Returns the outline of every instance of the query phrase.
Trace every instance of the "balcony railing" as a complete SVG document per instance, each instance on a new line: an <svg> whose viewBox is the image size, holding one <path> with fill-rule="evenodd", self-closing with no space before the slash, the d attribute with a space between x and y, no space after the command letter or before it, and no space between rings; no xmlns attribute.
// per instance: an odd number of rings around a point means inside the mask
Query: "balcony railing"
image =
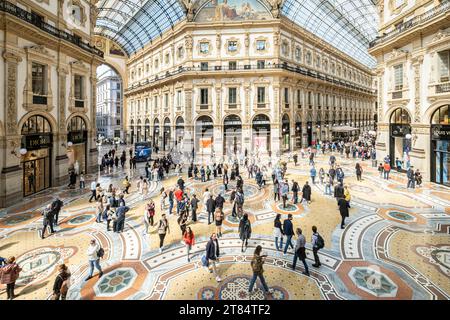
<svg viewBox="0 0 450 320"><path fill-rule="evenodd" d="M266 64L264 70L258 69L256 64L252 65L236 66L236 68L230 68L226 65L222 67L220 71L211 66L207 67L203 66L193 67L187 67L181 66L174 70L166 72L164 75L156 75L152 78L148 77L145 81L141 81L130 86L127 90L131 90L162 80L188 72L217 72L241 70L247 71L248 70L256 70L263 72L270 70L285 70L303 75L309 77L322 80L330 83L369 94L374 94L375 90L370 90L366 88L354 85L349 82L312 71L298 65L290 65L285 62L284 63L274 64Z"/></svg>
<svg viewBox="0 0 450 320"><path fill-rule="evenodd" d="M446 93L450 92L450 82L446 82L448 83L442 83L435 86L436 90L436 93Z"/></svg>
<svg viewBox="0 0 450 320"><path fill-rule="evenodd" d="M382 43L386 42L407 31L417 26L430 20L443 13L447 13L450 9L450 0L443 0L441 3L432 9L401 24L396 27L396 29L380 37L377 37L376 39L369 43L369 48L372 48Z"/></svg>
<svg viewBox="0 0 450 320"><path fill-rule="evenodd" d="M102 51L92 46L88 43L83 41L79 38L66 32L59 29L45 22L37 15L29 12L15 5L8 1L4 0L0 0L0 11L10 14L44 31L49 34L61 39L65 40L71 43L92 54L98 55L103 58L104 54Z"/></svg>
<svg viewBox="0 0 450 320"><path fill-rule="evenodd" d="M403 95L402 96L403 92L401 91L394 91L396 92L392 92L392 99L401 99Z"/></svg>

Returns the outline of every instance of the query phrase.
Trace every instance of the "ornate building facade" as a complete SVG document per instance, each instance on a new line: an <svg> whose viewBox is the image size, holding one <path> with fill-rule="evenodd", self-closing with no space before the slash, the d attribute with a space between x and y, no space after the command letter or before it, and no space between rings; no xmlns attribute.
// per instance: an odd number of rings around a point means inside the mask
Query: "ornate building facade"
<svg viewBox="0 0 450 320"><path fill-rule="evenodd" d="M332 138L336 126L342 129L354 127L367 131L373 127L375 107L374 75L369 68L308 32L280 14L279 3L253 0L236 3L232 6L225 1L200 1L186 4L187 19L182 21L130 57L127 63L126 113L127 142L148 141L166 151L177 148L202 154L214 154L219 157L225 154L257 151L274 153L293 150Z"/></svg>
<svg viewBox="0 0 450 320"><path fill-rule="evenodd" d="M410 164L421 171L427 179L437 183L449 185L450 151L450 81L449 66L450 44L450 0L419 1L407 0L399 1L385 0L378 4L380 19L380 36L371 43L369 52L377 58L378 96L378 125L377 152L379 161L389 154L393 166L396 159L403 161L402 169L406 169Z"/></svg>
<svg viewBox="0 0 450 320"><path fill-rule="evenodd" d="M0 32L2 57L0 64L2 82L0 86L0 172L0 208L15 203L20 199L50 187L68 183L68 171L71 166L79 167L79 171L92 172L97 170L97 151L95 141L95 111L96 69L103 61L103 53L89 44L96 19L95 1L75 0L6 1L2 0L0 4Z"/></svg>

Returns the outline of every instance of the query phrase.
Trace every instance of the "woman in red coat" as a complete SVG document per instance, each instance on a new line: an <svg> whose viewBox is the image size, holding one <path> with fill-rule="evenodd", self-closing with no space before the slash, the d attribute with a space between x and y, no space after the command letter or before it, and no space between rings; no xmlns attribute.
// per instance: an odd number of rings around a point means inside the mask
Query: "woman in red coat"
<svg viewBox="0 0 450 320"><path fill-rule="evenodd" d="M186 229L183 235L183 240L186 246L187 252L187 259L189 263L190 261L190 256L189 258L190 251L192 247L195 243L195 238L193 233L190 227L186 227Z"/></svg>
<svg viewBox="0 0 450 320"><path fill-rule="evenodd" d="M16 280L19 278L20 271L22 270L16 262L15 264L15 257L11 256L8 260L6 266L0 268L0 283L2 284L6 284L7 288L6 290L7 292L7 299L12 301L15 297L14 291L15 285Z"/></svg>

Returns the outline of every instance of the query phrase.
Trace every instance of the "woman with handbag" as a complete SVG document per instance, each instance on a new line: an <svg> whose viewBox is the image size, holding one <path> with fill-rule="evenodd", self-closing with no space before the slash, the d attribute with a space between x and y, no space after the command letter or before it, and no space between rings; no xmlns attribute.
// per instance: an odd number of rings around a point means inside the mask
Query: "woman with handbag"
<svg viewBox="0 0 450 320"><path fill-rule="evenodd" d="M8 258L7 263L4 267L0 268L0 283L2 284L6 284L7 300L12 300L17 296L14 294L14 290L16 281L19 277L19 275L22 270L22 268L15 262L15 258L16 257L12 256Z"/></svg>
<svg viewBox="0 0 450 320"><path fill-rule="evenodd" d="M62 264L58 266L58 272L59 272L55 280L53 288L53 293L52 300L66 300L66 296L70 285L69 283L71 274L68 270L67 266L64 264Z"/></svg>

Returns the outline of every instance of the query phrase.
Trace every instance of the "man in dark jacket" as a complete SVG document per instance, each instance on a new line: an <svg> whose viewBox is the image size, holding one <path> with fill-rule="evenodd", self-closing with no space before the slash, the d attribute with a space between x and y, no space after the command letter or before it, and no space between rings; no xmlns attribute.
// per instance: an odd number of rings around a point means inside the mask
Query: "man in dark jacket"
<svg viewBox="0 0 450 320"><path fill-rule="evenodd" d="M341 217L342 218L341 223L341 229L344 229L345 223L345 218L349 216L349 203L344 199L346 198L339 198L338 200L338 204Z"/></svg>
<svg viewBox="0 0 450 320"><path fill-rule="evenodd" d="M216 197L215 202L215 208L218 208L223 209L224 204L225 200L219 192L219 195Z"/></svg>
<svg viewBox="0 0 450 320"><path fill-rule="evenodd" d="M292 187L291 189L293 193L293 202L295 205L298 201L298 196L299 186L297 182L293 180L292 181Z"/></svg>
<svg viewBox="0 0 450 320"><path fill-rule="evenodd" d="M58 224L58 219L60 211L63 205L63 202L58 198L55 199L52 204L52 208L54 219L54 226L57 226Z"/></svg>
<svg viewBox="0 0 450 320"><path fill-rule="evenodd" d="M50 227L51 233L52 235L54 232L53 226L54 224L54 212L52 209L52 205L50 204L49 203L43 213L43 228L41 232L41 239L44 239L44 235L47 228L48 227Z"/></svg>
<svg viewBox="0 0 450 320"><path fill-rule="evenodd" d="M283 254L284 255L286 254L289 246L291 246L291 248L295 248L294 247L291 241L291 240L294 234L294 229L293 224L292 222L293 218L292 214L288 214L288 218L284 220L283 225L284 234L286 235L286 242Z"/></svg>
<svg viewBox="0 0 450 320"><path fill-rule="evenodd" d="M407 184L407 188L411 188L414 189L415 187L415 177L414 173L413 166L409 166L411 167L407 170L407 176L408 180Z"/></svg>
<svg viewBox="0 0 450 320"><path fill-rule="evenodd" d="M208 224L211 224L211 215L213 219L214 222L214 220L215 202L212 195L210 195L209 200L208 198L206 204L206 208L208 215Z"/></svg>
<svg viewBox="0 0 450 320"><path fill-rule="evenodd" d="M210 271L211 273L211 269L215 276L217 282L218 282L222 281L217 272L216 263L217 262L220 255L219 244L217 237L215 233L214 232L211 236L209 241L206 246L206 258L209 263Z"/></svg>
<svg viewBox="0 0 450 320"><path fill-rule="evenodd" d="M198 204L199 200L197 198L195 194L193 194L192 199L190 201L192 212L192 218L191 216L192 221L196 222L197 220L197 214Z"/></svg>
<svg viewBox="0 0 450 320"><path fill-rule="evenodd" d="M305 184L302 189L302 203L304 199L306 201L309 203L311 203L311 195L312 191L310 185L309 186L308 181L306 181Z"/></svg>
<svg viewBox="0 0 450 320"><path fill-rule="evenodd" d="M343 183L338 183L334 188L334 196L336 199L336 201L339 201L340 198L344 198L344 188L342 184Z"/></svg>
<svg viewBox="0 0 450 320"><path fill-rule="evenodd" d="M117 230L114 231L116 232L123 232L124 228L125 220L125 214L131 209L127 206L121 206L116 210L117 220L116 222L117 226Z"/></svg>
<svg viewBox="0 0 450 320"><path fill-rule="evenodd" d="M177 182L177 184L182 191L184 191L184 185L185 183L183 179L182 180L182 176L180 176Z"/></svg>

